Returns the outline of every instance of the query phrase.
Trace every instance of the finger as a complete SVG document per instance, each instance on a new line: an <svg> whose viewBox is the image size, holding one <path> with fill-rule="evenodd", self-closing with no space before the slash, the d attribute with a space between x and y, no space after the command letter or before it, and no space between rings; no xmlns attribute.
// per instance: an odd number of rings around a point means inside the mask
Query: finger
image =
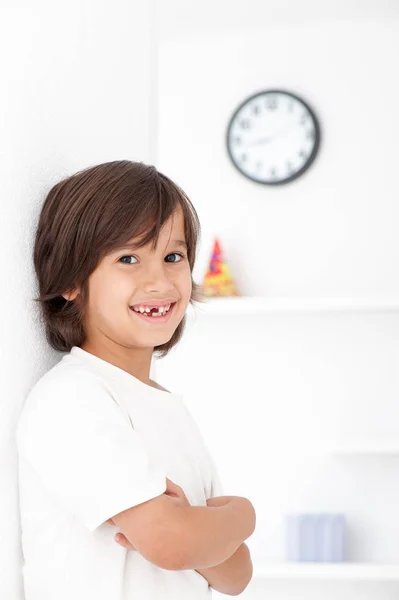
<svg viewBox="0 0 399 600"><path fill-rule="evenodd" d="M134 547L124 535L120 533L119 533L115 535L115 539L118 544L126 548L131 550L135 550L135 548Z"/></svg>
<svg viewBox="0 0 399 600"><path fill-rule="evenodd" d="M114 538L117 543L125 547L126 545L127 540L124 535L117 533L119 534L115 534Z"/></svg>

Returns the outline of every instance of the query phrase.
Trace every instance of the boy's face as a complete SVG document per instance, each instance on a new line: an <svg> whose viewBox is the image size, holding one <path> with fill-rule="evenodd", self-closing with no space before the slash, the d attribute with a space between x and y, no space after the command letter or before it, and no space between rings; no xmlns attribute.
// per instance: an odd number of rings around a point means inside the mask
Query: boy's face
<svg viewBox="0 0 399 600"><path fill-rule="evenodd" d="M152 252L151 243L133 251L128 245L105 256L89 278L89 296L85 314L85 328L87 339L93 342L108 344L109 339L127 348L153 348L169 341L185 314L192 292L191 272L186 250L183 214L180 206L166 223L160 233L156 249ZM171 305L168 313L164 317L154 316L145 316L130 307L151 306L152 300L164 307Z"/></svg>

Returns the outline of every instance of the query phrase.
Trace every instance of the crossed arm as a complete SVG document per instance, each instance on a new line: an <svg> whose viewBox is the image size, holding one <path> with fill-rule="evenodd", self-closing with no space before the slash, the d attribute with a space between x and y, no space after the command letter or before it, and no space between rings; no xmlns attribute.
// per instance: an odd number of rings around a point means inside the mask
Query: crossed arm
<svg viewBox="0 0 399 600"><path fill-rule="evenodd" d="M192 556L192 564L213 564L213 566L195 568L191 567L204 577L208 582L209 586L219 592L229 595L238 595L246 588L252 578L253 568L249 550L245 543L237 543L237 539L245 540L251 533L255 527L255 515L252 505L248 512L248 504L242 513L242 499L234 496L220 496L207 499L207 507L222 507L230 504L229 511L230 516L224 520L224 527L231 533L235 531L229 542L221 528L211 548L207 540L211 539L209 531L204 531L202 518L204 514L201 507L196 531L203 533L200 542L196 546L196 557ZM116 542L130 550L137 550L122 533L115 535ZM219 529L218 519L213 521L215 527ZM184 569L191 568L185 565ZM220 556L227 557L223 560ZM243 536L237 538L237 534ZM108 521L113 523L112 518Z"/></svg>
<svg viewBox="0 0 399 600"><path fill-rule="evenodd" d="M251 580L253 572L253 567L249 549L244 542L231 557L219 565L204 569L196 569L208 582L210 587L221 593L229 595L237 595L243 592Z"/></svg>
<svg viewBox="0 0 399 600"><path fill-rule="evenodd" d="M201 575L207 579L210 586L217 591L229 595L238 595L246 588L251 580L253 572L253 566L248 546L243 542L236 551L225 561L215 566L203 569L196 569ZM218 497L208 498L206 502L208 506L222 506L228 503L232 497L228 496L220 496Z"/></svg>

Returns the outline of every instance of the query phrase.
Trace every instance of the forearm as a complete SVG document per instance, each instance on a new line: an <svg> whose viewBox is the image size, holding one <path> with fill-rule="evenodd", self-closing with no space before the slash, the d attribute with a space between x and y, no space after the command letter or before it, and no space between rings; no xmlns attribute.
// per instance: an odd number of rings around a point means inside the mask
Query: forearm
<svg viewBox="0 0 399 600"><path fill-rule="evenodd" d="M253 566L248 546L243 542L233 555L221 564L211 567L203 569L196 569L208 582L211 588L221 593L229 595L236 595L241 594L248 585L252 578L253 572Z"/></svg>
<svg viewBox="0 0 399 600"><path fill-rule="evenodd" d="M219 506L192 506L182 508L183 514L183 519L185 558L184 565L180 568L197 570L210 568L219 565L229 559L238 549L241 545L254 531L256 518L254 508L247 498L232 496L226 504Z"/></svg>

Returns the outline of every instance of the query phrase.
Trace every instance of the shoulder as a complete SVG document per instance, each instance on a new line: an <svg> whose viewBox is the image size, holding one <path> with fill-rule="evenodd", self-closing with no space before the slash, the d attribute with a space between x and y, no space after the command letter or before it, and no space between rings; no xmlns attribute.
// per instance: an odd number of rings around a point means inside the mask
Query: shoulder
<svg viewBox="0 0 399 600"><path fill-rule="evenodd" d="M122 412L107 385L99 376L79 365L67 365L59 363L48 371L35 383L26 396L17 424L17 439L29 431L39 433L51 424L55 426L66 428L72 424L76 425L103 419L121 419Z"/></svg>
<svg viewBox="0 0 399 600"><path fill-rule="evenodd" d="M25 407L31 409L41 403L46 403L50 398L56 402L60 402L67 398L72 404L76 395L81 396L88 394L102 392L108 392L105 383L99 376L79 365L71 365L59 363L48 371L35 383L26 396Z"/></svg>

